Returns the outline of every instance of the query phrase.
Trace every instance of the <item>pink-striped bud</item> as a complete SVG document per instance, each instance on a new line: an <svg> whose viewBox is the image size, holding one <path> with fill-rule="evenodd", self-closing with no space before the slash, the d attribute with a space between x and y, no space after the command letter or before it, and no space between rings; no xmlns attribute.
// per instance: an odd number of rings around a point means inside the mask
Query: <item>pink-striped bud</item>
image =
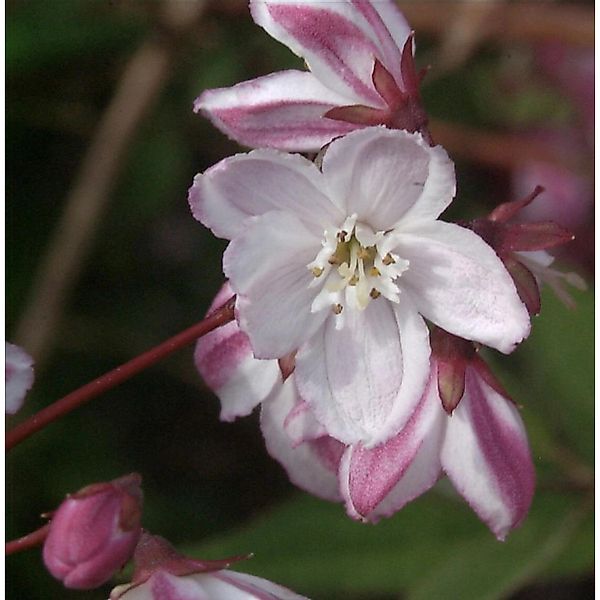
<svg viewBox="0 0 600 600"><path fill-rule="evenodd" d="M63 582L68 589L89 589L97 587L110 579L131 557L141 534L141 508L142 504L141 477L134 473L109 482L92 484L66 498L52 517L49 534L43 548L44 563L52 575Z"/></svg>

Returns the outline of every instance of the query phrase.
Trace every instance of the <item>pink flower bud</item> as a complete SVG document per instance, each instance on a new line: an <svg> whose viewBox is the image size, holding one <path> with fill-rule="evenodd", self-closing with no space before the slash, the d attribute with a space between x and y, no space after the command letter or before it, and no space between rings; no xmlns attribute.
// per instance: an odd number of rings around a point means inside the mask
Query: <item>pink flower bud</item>
<svg viewBox="0 0 600 600"><path fill-rule="evenodd" d="M142 493L140 488L141 477L134 473L109 482L93 484L66 498L52 517L49 534L43 548L44 563L52 575L63 582L67 588L80 589L92 589L108 581L131 557L141 534L140 520L141 516Z"/></svg>

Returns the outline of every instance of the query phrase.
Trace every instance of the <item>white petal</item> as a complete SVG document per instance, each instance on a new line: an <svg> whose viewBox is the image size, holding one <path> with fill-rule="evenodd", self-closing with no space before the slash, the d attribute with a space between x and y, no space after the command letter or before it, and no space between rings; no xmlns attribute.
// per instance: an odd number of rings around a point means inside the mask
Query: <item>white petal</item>
<svg viewBox="0 0 600 600"><path fill-rule="evenodd" d="M400 308L396 313L388 301L381 299L371 302L364 311L348 310L344 327L338 331L335 326L335 317L331 317L314 337L300 349L296 357L296 378L301 395L313 408L317 420L323 424L330 435L347 444L362 442L367 448L385 441L398 432L411 415L421 396L428 374L429 347L426 326L416 312Z"/></svg>
<svg viewBox="0 0 600 600"><path fill-rule="evenodd" d="M237 322L232 321L208 333L198 340L194 355L195 364L205 382L215 393L221 402L221 420L231 421L238 417L250 414L256 405L265 399L281 379L279 367L276 360L259 360L254 358L248 337L239 328ZM211 314L233 295L233 291L227 282L217 295L207 314Z"/></svg>
<svg viewBox="0 0 600 600"><path fill-rule="evenodd" d="M27 392L31 387L34 380L33 359L20 347L7 342L5 344L5 412L9 414L15 414L22 406Z"/></svg>
<svg viewBox="0 0 600 600"><path fill-rule="evenodd" d="M314 164L301 156L281 153L273 150L265 149L237 155L223 160L202 174L197 174L189 191L189 201L194 217L208 227L219 237L230 239L244 231L244 221L251 216L258 216L273 210L286 210L296 215L319 236L330 225L339 221L342 216L320 189L322 185L322 175Z"/></svg>
<svg viewBox="0 0 600 600"><path fill-rule="evenodd" d="M306 266L314 257L320 246L320 240L309 233L299 219L290 213L271 212L246 223L245 231L231 242L224 255L223 268L237 296L238 321L242 330L249 336L255 356L259 358L280 358L297 349L302 343L316 332L327 315L327 311L311 314L311 304L319 289L308 287L314 278Z"/></svg>
<svg viewBox="0 0 600 600"><path fill-rule="evenodd" d="M325 154L322 167L329 191L330 198L348 214L357 213L359 219L377 231L390 229L401 219L435 219L452 200L455 190L455 184L453 164L441 147L430 148L421 135L398 130L390 130L384 127L372 127L354 132L332 143Z"/></svg>
<svg viewBox="0 0 600 600"><path fill-rule="evenodd" d="M300 401L292 374L284 383L279 392L274 394L261 405L261 427L268 452L285 468L291 481L296 485L317 496L333 501L340 501L337 479L337 467L344 448L342 444L331 438L325 437L312 441L308 441L298 445L288 434L285 421Z"/></svg>
<svg viewBox="0 0 600 600"><path fill-rule="evenodd" d="M420 313L444 329L463 338L480 342L508 353L529 334L530 326L529 314L518 296L513 281L494 251L479 236L468 230L453 224L436 221L429 223L422 223L412 229L402 229L395 252L411 264L399 281L402 289L409 289Z"/></svg>
<svg viewBox="0 0 600 600"><path fill-rule="evenodd" d="M336 92L349 98L347 104L366 103L373 106L383 107L382 100L373 87L371 77L375 56L381 57L381 51L362 27L367 23L360 14L346 3L291 3L285 0L279 1L251 0L250 7L255 22L261 26L273 37L286 45L296 54L304 58L310 69L320 81Z"/></svg>
<svg viewBox="0 0 600 600"><path fill-rule="evenodd" d="M515 407L491 388L479 376L471 366L466 373L465 395L449 420L446 437L442 450L442 466L457 489L501 541L510 530L518 525L526 515L532 499L535 476L523 423Z"/></svg>
<svg viewBox="0 0 600 600"><path fill-rule="evenodd" d="M211 574L192 576L197 578L202 577L212 577L211 584L204 583L203 587L208 593L208 597L212 600L306 600L309 599L279 585L265 579L244 573L236 572L228 570L224 570ZM237 594L230 588L218 587L215 582L219 579L227 585L232 586L238 590Z"/></svg>
<svg viewBox="0 0 600 600"><path fill-rule="evenodd" d="M226 88L207 90L195 101L194 110L203 112L217 127L239 143L253 147L269 147L292 151L316 151L333 139L355 129L356 125L322 117L326 112L336 106L346 105L352 101L326 87L310 72L290 70L265 76Z"/></svg>
<svg viewBox="0 0 600 600"><path fill-rule="evenodd" d="M437 392L437 378L433 370L421 401L406 425L399 433L384 444L368 450L359 445L349 448L342 459L339 476L342 493L346 502L346 508L350 516L375 521L382 516L389 516L413 499L428 489L436 482L441 469L439 455L445 418Z"/></svg>

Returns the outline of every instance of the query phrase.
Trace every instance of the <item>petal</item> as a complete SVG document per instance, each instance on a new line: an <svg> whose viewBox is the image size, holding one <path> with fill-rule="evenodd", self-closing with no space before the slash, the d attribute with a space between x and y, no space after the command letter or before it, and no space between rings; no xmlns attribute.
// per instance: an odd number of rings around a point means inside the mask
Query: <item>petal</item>
<svg viewBox="0 0 600 600"><path fill-rule="evenodd" d="M286 417L284 423L285 430L294 447L306 441L312 441L328 435L323 425L317 421L308 403L301 401L298 395L298 401Z"/></svg>
<svg viewBox="0 0 600 600"><path fill-rule="evenodd" d="M265 76L229 87L204 91L195 102L193 110L203 112L215 126L239 143L253 147L271 147L291 151L316 151L333 139L354 129L355 125L324 118L324 114L333 107L348 104L351 100L325 87L312 73L290 70Z"/></svg>
<svg viewBox="0 0 600 600"><path fill-rule="evenodd" d="M349 310L344 327L338 331L334 318L330 318L316 335L300 349L296 357L296 378L301 396L312 406L317 420L323 424L330 435L347 444L362 442L367 448L383 442L397 433L410 417L420 399L428 374L429 345L427 328L419 315L407 305L393 309L392 304L382 299L370 303L364 311Z"/></svg>
<svg viewBox="0 0 600 600"><path fill-rule="evenodd" d="M304 58L310 69L319 80L338 93L348 97L347 104L366 103L372 106L383 107L382 100L373 87L371 79L374 57L382 59L381 51L361 26L369 27L363 17L347 3L330 3L326 5L314 3L291 3L285 0L277 1L251 0L250 7L253 19L273 37L286 45L296 54Z"/></svg>
<svg viewBox="0 0 600 600"><path fill-rule="evenodd" d="M270 212L247 223L244 233L235 238L226 250L223 261L224 270L237 296L238 321L242 330L248 333L256 358L280 358L295 350L315 333L327 316L327 311L311 314L311 304L319 289L309 287L314 278L307 266L314 258L320 246L319 238L312 236L299 219L290 213Z"/></svg>
<svg viewBox="0 0 600 600"><path fill-rule="evenodd" d="M189 203L194 217L212 230L216 236L231 240L245 230L244 223L248 217L261 215L271 210L286 210L296 215L320 237L324 229L344 218L320 189L322 182L322 175L314 164L301 156L281 153L273 150L265 149L237 155L223 160L202 174L197 174L189 191Z"/></svg>
<svg viewBox="0 0 600 600"><path fill-rule="evenodd" d="M337 479L337 469L340 458L345 447L339 442L328 437L297 445L287 432L286 421L291 413L300 402L293 375L282 386L278 392L274 394L262 404L261 415L261 427L268 452L285 468L291 481L299 487L319 497L333 501L340 501Z"/></svg>
<svg viewBox="0 0 600 600"><path fill-rule="evenodd" d="M281 378L277 360L259 360L254 358L248 337L240 330L237 322L233 321L226 324L205 335L198 340L194 355L195 364L205 382L221 400L221 421L231 421L238 417L250 414L254 408L267 397ZM217 295L207 314L211 314L235 293L227 282Z"/></svg>
<svg viewBox="0 0 600 600"><path fill-rule="evenodd" d="M374 127L354 132L332 143L325 154L322 167L329 193L329 197L348 214L358 213L359 220L367 223L375 230L388 230L401 219L435 219L452 200L455 190L455 184L453 164L441 147L430 148L421 135L380 127Z"/></svg>
<svg viewBox="0 0 600 600"><path fill-rule="evenodd" d="M404 428L386 443L369 450L360 445L348 448L340 466L340 482L348 513L351 517L373 519L398 510L406 503L423 492L435 483L440 473L439 451L441 446L443 425L445 417L441 411L439 398L436 391L436 379L434 371L430 377L422 399ZM417 461L419 456L419 467L411 472L411 468ZM393 489L393 497L387 501Z"/></svg>
<svg viewBox="0 0 600 600"><path fill-rule="evenodd" d="M510 352L529 334L530 324L527 309L518 296L512 279L495 253L479 236L468 230L453 224L436 221L431 223L422 223L412 229L403 229L398 236L398 243L394 251L410 263L409 269L401 275L400 287L409 289L420 313L444 329L462 338L480 342L506 353Z"/></svg>
<svg viewBox="0 0 600 600"><path fill-rule="evenodd" d="M203 589L208 593L207 598L229 600L308 600L308 599L284 587L262 578L244 573L236 572L229 570L223 570L210 575L196 575L195 578L210 578L210 582L203 582ZM217 586L218 579L225 583L228 587Z"/></svg>
<svg viewBox="0 0 600 600"><path fill-rule="evenodd" d="M509 531L520 523L527 514L533 495L535 474L522 421L516 408L485 383L471 366L467 369L465 396L449 420L446 437L442 450L442 466L457 489L499 539L503 540Z"/></svg>
<svg viewBox="0 0 600 600"><path fill-rule="evenodd" d="M5 344L5 412L9 414L15 414L22 406L27 392L32 386L34 379L33 359L20 347L7 342Z"/></svg>

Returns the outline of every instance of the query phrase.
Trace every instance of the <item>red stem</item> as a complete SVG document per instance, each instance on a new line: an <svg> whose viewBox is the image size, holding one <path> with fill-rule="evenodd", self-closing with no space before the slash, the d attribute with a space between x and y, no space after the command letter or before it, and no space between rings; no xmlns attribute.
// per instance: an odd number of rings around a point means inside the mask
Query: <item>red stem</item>
<svg viewBox="0 0 600 600"><path fill-rule="evenodd" d="M63 416L88 401L113 388L142 371L148 368L175 351L187 345L218 327L225 324L234 318L234 296L217 310L203 320L143 354L118 367L58 400L40 411L7 433L5 439L5 448L8 450L55 420Z"/></svg>
<svg viewBox="0 0 600 600"><path fill-rule="evenodd" d="M42 544L46 538L49 532L50 524L48 523L37 530L17 539L10 541L5 544L5 554L8 555L32 548Z"/></svg>

